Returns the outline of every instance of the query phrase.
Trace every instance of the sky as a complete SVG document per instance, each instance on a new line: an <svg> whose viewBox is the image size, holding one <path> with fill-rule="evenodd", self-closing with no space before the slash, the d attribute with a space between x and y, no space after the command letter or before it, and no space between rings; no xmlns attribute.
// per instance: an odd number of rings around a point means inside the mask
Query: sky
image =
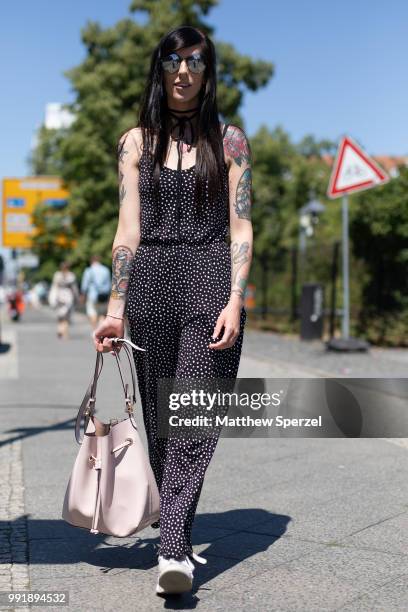
<svg viewBox="0 0 408 612"><path fill-rule="evenodd" d="M372 154L408 155L406 111L408 94L407 66L408 50L408 4L403 0L392 0L386 3L375 0L344 0L340 2L289 0L282 2L262 0L223 0L208 14L207 20L215 29L215 38L231 43L241 53L273 62L275 73L268 86L255 93L246 93L242 111L248 136L253 135L262 123L272 128L281 125L295 142L310 133L317 137L338 140L341 135L348 133ZM129 0L16 0L3 4L0 28L0 61L2 88L0 123L3 145L0 151L0 177L25 176L29 170L26 161L35 131L44 119L45 105L49 102L70 102L73 98L70 83L62 72L80 63L85 54L80 38L80 30L88 20L97 21L105 28L128 16Z"/></svg>

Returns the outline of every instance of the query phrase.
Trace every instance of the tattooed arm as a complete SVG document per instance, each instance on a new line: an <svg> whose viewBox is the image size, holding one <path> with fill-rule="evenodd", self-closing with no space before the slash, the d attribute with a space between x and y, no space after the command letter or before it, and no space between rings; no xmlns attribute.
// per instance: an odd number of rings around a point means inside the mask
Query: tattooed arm
<svg viewBox="0 0 408 612"><path fill-rule="evenodd" d="M107 312L116 317L123 317L126 305L128 284L132 262L140 240L140 205L138 187L139 174L138 163L140 158L141 138L140 129L134 128L122 136L118 144L118 160L119 214L117 230L112 247L112 287Z"/></svg>
<svg viewBox="0 0 408 612"><path fill-rule="evenodd" d="M140 241L140 205L138 184L139 180L139 172L138 165L140 157L141 143L140 129L136 128L130 130L120 138L118 145L119 211L118 225L112 247L112 287L106 316L93 332L93 338L95 347L98 352L113 351L112 338L124 336L124 317L126 306L128 285L132 261ZM116 347L118 351L121 347Z"/></svg>
<svg viewBox="0 0 408 612"><path fill-rule="evenodd" d="M250 147L244 133L240 128L230 125L224 137L224 154L229 167L230 218L231 256L231 291L228 303L218 317L213 334L214 339L207 347L218 350L229 348L234 345L240 331L240 315L252 258L253 232L251 218L251 197L252 193Z"/></svg>
<svg viewBox="0 0 408 612"><path fill-rule="evenodd" d="M231 291L230 302L235 302L242 306L252 259L253 233L251 218L252 192L252 180L251 153L249 143L243 131L238 126L229 125L224 140L224 151L229 164L230 221L231 253Z"/></svg>

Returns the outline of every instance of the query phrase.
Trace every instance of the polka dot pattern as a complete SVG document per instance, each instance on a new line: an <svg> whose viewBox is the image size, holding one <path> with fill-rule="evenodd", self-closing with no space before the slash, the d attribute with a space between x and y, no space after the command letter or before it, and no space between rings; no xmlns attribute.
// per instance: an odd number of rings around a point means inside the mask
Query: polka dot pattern
<svg viewBox="0 0 408 612"><path fill-rule="evenodd" d="M147 350L144 352L133 350L148 446L149 457L160 492L160 554L167 558L181 558L184 554L192 552L191 531L206 471L214 452L220 432L205 437L184 439L178 437L158 438L157 397L158 382L160 378L236 378L240 360L246 314L245 308L241 309L239 335L234 345L228 349L216 350L208 348L218 316L229 301L231 286L231 260L230 249L225 239L228 232L228 175L225 167L226 188L223 196L215 202L204 200L201 216L194 213L194 191L195 177L194 166L181 171L181 181L176 170L164 167L160 176L160 198L157 206L152 197L152 169L150 163L142 158L140 162L141 241L132 263L129 281L126 312L132 341Z"/></svg>
<svg viewBox="0 0 408 612"><path fill-rule="evenodd" d="M216 241L226 241L229 223L228 198L228 169L224 160L223 169L223 183L220 187L217 197L212 201L208 196L208 181L205 188L205 200L202 206L198 209L194 201L195 171L196 165L180 171L164 166L161 171L158 203L154 201L152 176L153 168L152 159L144 154L139 163L139 189L141 209L141 244L206 244Z"/></svg>

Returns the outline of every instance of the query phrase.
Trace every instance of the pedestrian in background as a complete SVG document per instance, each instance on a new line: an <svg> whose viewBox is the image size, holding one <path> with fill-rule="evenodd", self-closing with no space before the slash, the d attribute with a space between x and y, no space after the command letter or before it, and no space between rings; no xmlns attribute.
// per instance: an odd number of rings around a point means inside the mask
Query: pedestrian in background
<svg viewBox="0 0 408 612"><path fill-rule="evenodd" d="M110 269L100 262L100 257L97 255L93 255L90 261L90 265L84 271L81 282L82 301L86 301L86 313L90 321L92 328L95 329L100 320L105 316L107 306L111 292L111 276Z"/></svg>
<svg viewBox="0 0 408 612"><path fill-rule="evenodd" d="M60 265L60 269L55 272L53 278L49 294L49 305L56 310L57 318L57 337L64 339L69 339L69 327L71 323L71 319L76 303L79 298L79 291L76 276L70 269L70 265L67 261L63 261Z"/></svg>

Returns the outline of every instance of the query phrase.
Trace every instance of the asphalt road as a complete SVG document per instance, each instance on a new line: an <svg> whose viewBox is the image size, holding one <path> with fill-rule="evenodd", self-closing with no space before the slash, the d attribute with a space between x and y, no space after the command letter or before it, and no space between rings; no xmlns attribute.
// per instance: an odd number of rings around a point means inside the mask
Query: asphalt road
<svg viewBox="0 0 408 612"><path fill-rule="evenodd" d="M52 312L28 310L20 324L3 323L3 343L10 343L10 350L0 353L0 592L8 589L69 591L69 610L145 611L196 608L205 612L240 610L292 612L333 611L404 611L408 609L408 455L405 439L264 437L241 439L221 438L208 469L193 529L193 550L208 559L207 565L196 564L193 593L179 597L161 598L155 595L157 531L149 528L133 537L118 539L68 526L61 518L63 496L78 447L74 439L74 419L92 373L95 355L87 321L77 313L70 341L57 340ZM369 355L338 356L326 354L320 343L305 344L272 334L246 331L239 377L258 378L312 378L318 376L404 376L408 362L407 351L372 350ZM119 381L114 359L106 362L97 393L104 398L99 408L101 416L119 416ZM143 435L140 410L137 417Z"/></svg>

